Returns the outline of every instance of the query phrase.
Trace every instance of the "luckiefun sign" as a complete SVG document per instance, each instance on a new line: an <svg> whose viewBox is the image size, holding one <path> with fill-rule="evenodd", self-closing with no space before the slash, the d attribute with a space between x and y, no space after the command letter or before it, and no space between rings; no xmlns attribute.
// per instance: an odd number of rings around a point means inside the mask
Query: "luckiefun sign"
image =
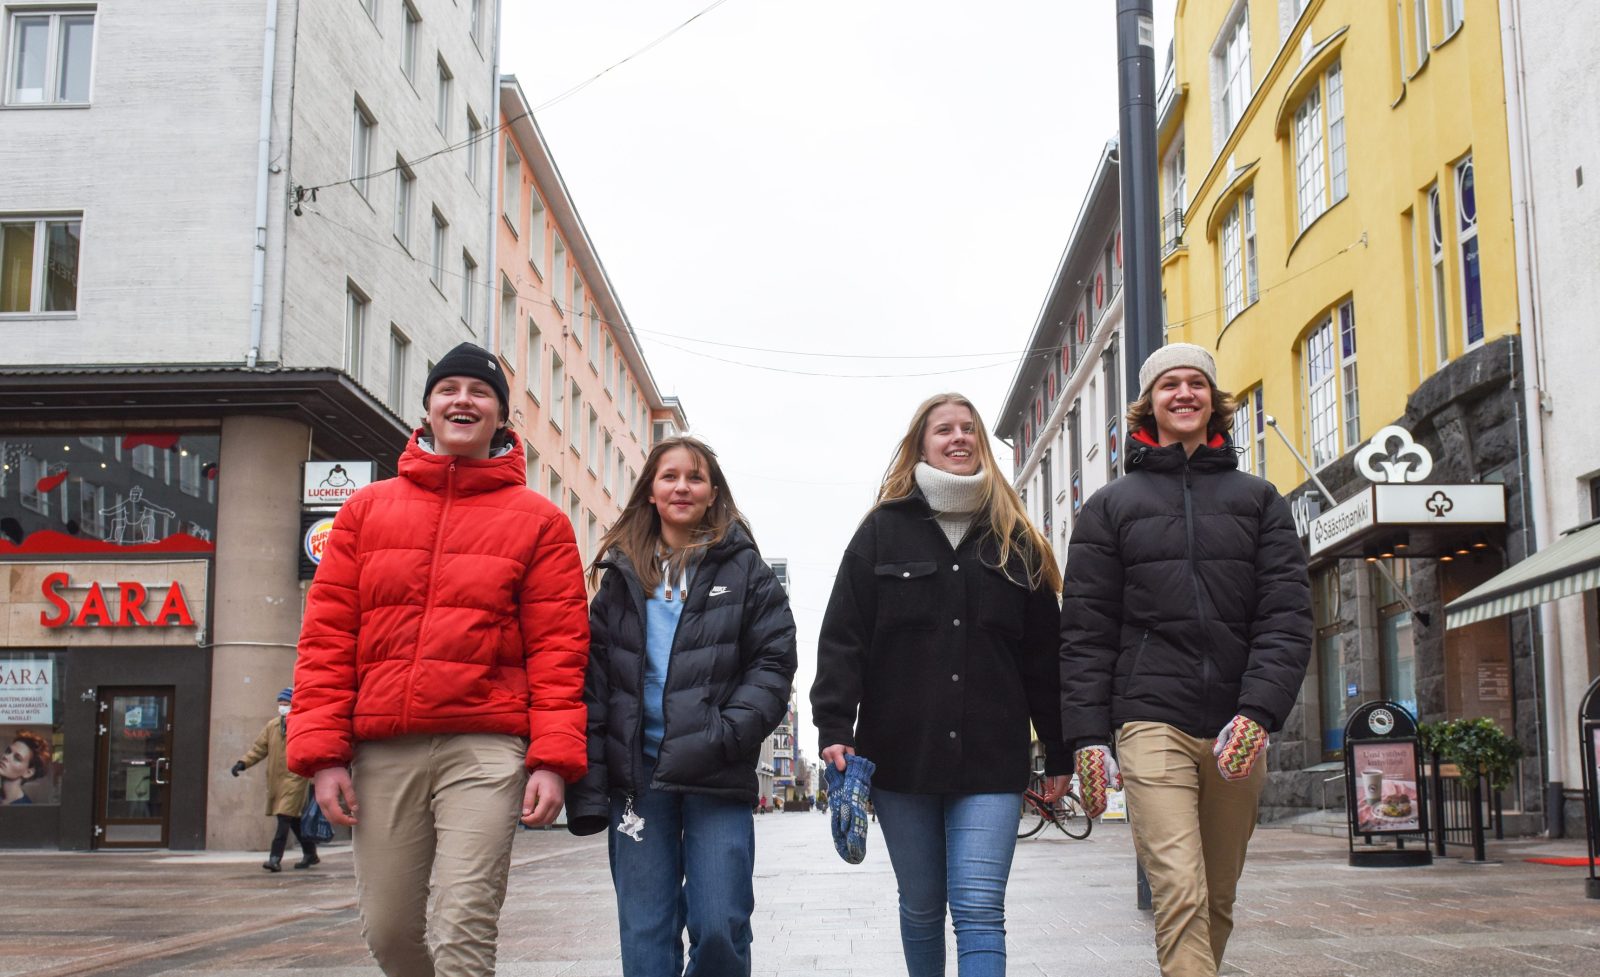
<svg viewBox="0 0 1600 977"><path fill-rule="evenodd" d="M328 507L338 507L359 489L371 483L373 479L373 463L369 461L309 461L304 463L304 470L302 504L307 506Z"/></svg>

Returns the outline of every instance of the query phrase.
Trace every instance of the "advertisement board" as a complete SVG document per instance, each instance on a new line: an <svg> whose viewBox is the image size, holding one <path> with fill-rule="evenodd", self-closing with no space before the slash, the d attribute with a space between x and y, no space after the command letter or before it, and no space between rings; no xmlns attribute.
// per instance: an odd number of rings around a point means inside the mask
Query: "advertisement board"
<svg viewBox="0 0 1600 977"><path fill-rule="evenodd" d="M1421 806L1416 775L1418 767L1415 741L1350 741L1356 777L1356 833L1363 834L1418 833L1421 829Z"/></svg>

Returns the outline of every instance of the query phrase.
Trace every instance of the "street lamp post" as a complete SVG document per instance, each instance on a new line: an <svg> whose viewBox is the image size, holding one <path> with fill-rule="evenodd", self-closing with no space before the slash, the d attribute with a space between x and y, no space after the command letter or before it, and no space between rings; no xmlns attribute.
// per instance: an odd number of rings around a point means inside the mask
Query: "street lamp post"
<svg viewBox="0 0 1600 977"><path fill-rule="evenodd" d="M1157 180L1156 91L1152 0L1117 0L1117 26L1119 111L1119 177L1123 247L1125 324L1124 389L1137 397L1139 366L1164 340L1160 279L1159 193Z"/></svg>

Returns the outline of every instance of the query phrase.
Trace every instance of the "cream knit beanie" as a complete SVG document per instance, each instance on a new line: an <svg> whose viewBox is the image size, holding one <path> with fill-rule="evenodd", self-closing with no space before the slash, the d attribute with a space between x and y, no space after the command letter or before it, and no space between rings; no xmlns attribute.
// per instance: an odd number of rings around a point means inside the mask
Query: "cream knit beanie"
<svg viewBox="0 0 1600 977"><path fill-rule="evenodd" d="M1150 391L1154 383L1162 374L1178 368L1192 368L1204 374L1214 389L1218 387L1215 362L1210 352L1200 346L1187 343L1170 343L1155 350L1145 361L1139 370L1140 396Z"/></svg>

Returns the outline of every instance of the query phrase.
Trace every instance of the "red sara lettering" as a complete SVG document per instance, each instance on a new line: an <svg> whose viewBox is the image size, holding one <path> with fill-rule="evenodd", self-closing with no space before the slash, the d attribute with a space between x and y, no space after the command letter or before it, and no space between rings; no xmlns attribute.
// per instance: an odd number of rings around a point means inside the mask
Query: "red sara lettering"
<svg viewBox="0 0 1600 977"><path fill-rule="evenodd" d="M54 610L40 612L40 625L49 628L72 627L193 627L194 622L180 583L174 580L168 587L166 596L154 617L147 619L143 607L149 595L145 584L132 581L120 581L115 584L117 595L117 611L113 616L100 582L91 583L81 607L74 613L70 603L61 591L70 586L70 576L63 571L46 575L41 586L42 595Z"/></svg>

